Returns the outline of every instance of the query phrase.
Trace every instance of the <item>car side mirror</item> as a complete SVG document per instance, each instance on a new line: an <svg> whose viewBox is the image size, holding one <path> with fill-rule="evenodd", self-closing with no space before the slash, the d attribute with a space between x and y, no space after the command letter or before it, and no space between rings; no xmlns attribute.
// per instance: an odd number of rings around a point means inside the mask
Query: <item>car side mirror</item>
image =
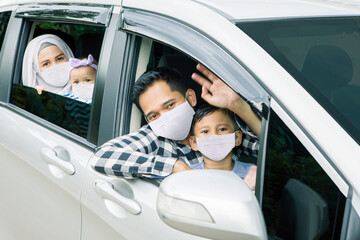
<svg viewBox="0 0 360 240"><path fill-rule="evenodd" d="M231 171L213 170L193 170L189 171L185 171L174 174L164 179L160 186L157 202L157 210L160 217L167 225L184 232L203 237L214 239L267 239L267 235L263 216L257 200L248 186L241 178Z"/></svg>

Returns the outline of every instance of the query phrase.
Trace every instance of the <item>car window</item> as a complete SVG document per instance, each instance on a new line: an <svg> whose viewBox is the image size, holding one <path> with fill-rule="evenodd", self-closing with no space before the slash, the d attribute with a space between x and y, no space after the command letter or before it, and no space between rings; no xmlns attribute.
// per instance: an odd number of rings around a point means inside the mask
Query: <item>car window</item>
<svg viewBox="0 0 360 240"><path fill-rule="evenodd" d="M14 80L12 86L10 102L15 105L41 118L65 129L83 138L87 137L91 106L91 100L86 102L78 100L71 89L66 93L55 93L47 89L38 94L36 89L25 84L23 79L20 77ZM24 21L24 24L28 30L20 40L26 42L25 47L32 39L45 34L50 34L55 35L64 41L71 50L75 58L82 59L87 58L91 53L96 63L99 58L105 27L99 26L72 24L68 24L56 22L48 22ZM19 57L18 63L22 66L24 55L24 51ZM69 77L69 71L63 74ZM72 84L65 83L70 86ZM22 69L23 73L26 70Z"/></svg>
<svg viewBox="0 0 360 240"><path fill-rule="evenodd" d="M7 12L0 12L0 51L1 49L5 35L5 34L7 27L8 23L11 13L10 11L5 11Z"/></svg>
<svg viewBox="0 0 360 240"><path fill-rule="evenodd" d="M245 23L238 23L237 25L258 43L262 47L280 64L311 94L358 143L360 143L360 103L360 62L359 58L360 54L360 17L349 17L347 18L326 18L304 19L269 21Z"/></svg>
<svg viewBox="0 0 360 240"><path fill-rule="evenodd" d="M175 68L181 75L183 83L186 88L190 88L194 90L197 96L197 104L195 109L206 102L201 98L201 87L199 84L192 80L191 75L195 72L199 73L196 69L197 61L181 51L169 45L164 44L154 39L144 38L138 38L141 45L139 52L137 67L138 72L132 76L139 77L143 73L148 70L160 67L164 67ZM139 129L143 125L148 124L142 114L138 110L134 103L132 109L132 113L127 116L131 116L130 125L131 125L130 130L135 131ZM241 162L256 164L256 157L251 156L247 153L241 152ZM144 42L149 45L146 49L143 46ZM243 134L243 138L245 139L247 135ZM132 79L132 83L136 81L136 79ZM142 63L146 60L146 64ZM138 67L143 64L143 67ZM134 111L138 112L135 115ZM128 100L128 101L130 105L130 100ZM250 140L248 139L244 141Z"/></svg>
<svg viewBox="0 0 360 240"><path fill-rule="evenodd" d="M263 199L262 208L266 223L269 236L278 239L339 239L346 199L329 177L296 137L274 112L271 110L270 115L268 136L265 165Z"/></svg>

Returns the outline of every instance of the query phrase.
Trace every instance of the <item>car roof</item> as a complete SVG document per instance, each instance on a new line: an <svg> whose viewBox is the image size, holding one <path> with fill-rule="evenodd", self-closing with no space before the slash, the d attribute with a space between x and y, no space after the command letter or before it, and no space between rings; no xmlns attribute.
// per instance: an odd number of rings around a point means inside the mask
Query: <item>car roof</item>
<svg viewBox="0 0 360 240"><path fill-rule="evenodd" d="M55 3L59 2L66 3L79 3L102 4L120 6L122 2L125 7L136 8L156 12L174 12L170 11L176 9L177 14L181 15L181 11L191 8L192 12L197 9L201 12L204 7L209 11L214 12L231 21L243 21L267 19L296 18L321 17L330 16L328 17L345 16L354 16L360 14L360 1L356 0L155 0L151 1L147 0L0 0L0 7L30 3Z"/></svg>
<svg viewBox="0 0 360 240"><path fill-rule="evenodd" d="M198 0L198 2L216 11L225 17L230 20L250 20L267 19L315 17L358 15L360 12L360 2L355 0Z"/></svg>

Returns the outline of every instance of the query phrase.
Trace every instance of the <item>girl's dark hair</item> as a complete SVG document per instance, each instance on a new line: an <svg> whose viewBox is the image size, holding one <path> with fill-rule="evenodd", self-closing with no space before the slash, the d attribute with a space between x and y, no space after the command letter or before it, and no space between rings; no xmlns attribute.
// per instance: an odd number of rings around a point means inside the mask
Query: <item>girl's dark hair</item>
<svg viewBox="0 0 360 240"><path fill-rule="evenodd" d="M193 118L191 126L191 133L194 137L195 134L194 133L195 124L205 117L206 116L216 111L220 111L227 115L229 115L228 116L232 122L235 130L238 130L239 128L235 120L235 117L233 112L229 110L224 108L221 108L205 103L198 107Z"/></svg>
<svg viewBox="0 0 360 240"><path fill-rule="evenodd" d="M133 103L135 103L138 108L142 111L139 102L139 96L142 94L157 81L162 81L166 82L172 91L177 91L181 93L181 94L185 96L186 90L182 82L182 78L180 73L175 69L166 67L156 68L157 69L150 70L141 75L134 85L132 89L131 99Z"/></svg>

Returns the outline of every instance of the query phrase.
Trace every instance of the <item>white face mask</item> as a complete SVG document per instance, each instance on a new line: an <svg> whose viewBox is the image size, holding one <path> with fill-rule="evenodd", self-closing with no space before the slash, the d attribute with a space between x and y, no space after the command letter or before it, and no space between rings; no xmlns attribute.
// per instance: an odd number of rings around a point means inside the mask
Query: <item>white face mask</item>
<svg viewBox="0 0 360 240"><path fill-rule="evenodd" d="M80 99L84 100L88 100L92 99L93 92L94 86L94 84L80 84L76 86L73 86L72 89L72 93L77 97Z"/></svg>
<svg viewBox="0 0 360 240"><path fill-rule="evenodd" d="M39 73L42 79L47 83L52 86L57 87L64 87L69 81L69 73L70 67L71 67L69 62L64 62L66 63L57 64L44 71Z"/></svg>
<svg viewBox="0 0 360 240"><path fill-rule="evenodd" d="M196 137L196 140L198 151L200 151L203 155L212 160L217 161L223 160L235 146L235 133L230 133L232 134L220 135L213 135L209 137Z"/></svg>
<svg viewBox="0 0 360 240"><path fill-rule="evenodd" d="M156 135L159 136L174 140L181 140L185 139L188 135L190 130L192 120L195 113L193 109L186 100L185 102L172 110L163 114L157 119L149 123L150 126Z"/></svg>

